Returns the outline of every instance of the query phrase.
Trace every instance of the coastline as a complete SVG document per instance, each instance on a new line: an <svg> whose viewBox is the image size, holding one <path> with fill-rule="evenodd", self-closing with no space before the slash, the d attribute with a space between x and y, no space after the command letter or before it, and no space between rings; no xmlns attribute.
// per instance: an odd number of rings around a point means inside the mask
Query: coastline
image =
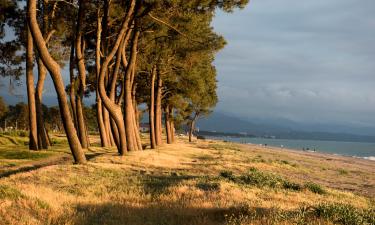
<svg viewBox="0 0 375 225"><path fill-rule="evenodd" d="M296 148L286 146L284 147L277 146L270 144L264 144L248 142L238 141L233 141L237 138L231 137L222 137L206 136L207 140L218 140L231 142L241 144L248 145L261 146L267 148L272 148L280 150L288 150L300 152L309 152L315 154L325 154L327 155L347 157L351 158L360 159L372 161L375 161L375 151L373 155L359 156L349 154L337 153L327 151L318 149L316 151L314 148L308 148L305 150L296 147ZM275 140L300 141L316 141L318 140L307 140L281 139L277 139ZM347 142L335 141L333 142L341 143L358 143L356 142ZM321 141L319 139L318 142L331 142L333 141ZM372 144L373 143L369 143L359 142L360 143L368 144ZM269 139L263 139L266 141Z"/></svg>
<svg viewBox="0 0 375 225"><path fill-rule="evenodd" d="M312 152L299 150L254 144L247 144L215 139L207 139L203 141L214 144L219 143L229 145L237 146L241 149L252 153L261 156L259 161L264 164L271 162L274 164L281 164L285 163L288 168L277 165L277 170L268 166L264 167L274 172L279 173L289 178L307 181L314 181L325 186L339 190L348 191L363 195L369 197L375 196L375 165L374 161L366 159L321 152ZM302 165L304 172L302 173L293 173L289 165Z"/></svg>

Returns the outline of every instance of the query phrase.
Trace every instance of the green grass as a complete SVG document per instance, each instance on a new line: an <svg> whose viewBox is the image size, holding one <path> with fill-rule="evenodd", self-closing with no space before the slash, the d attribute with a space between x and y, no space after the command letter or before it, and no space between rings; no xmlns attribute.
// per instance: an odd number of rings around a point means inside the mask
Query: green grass
<svg viewBox="0 0 375 225"><path fill-rule="evenodd" d="M326 194L326 192L323 187L318 184L310 182L309 182L305 184L305 188L306 188L312 192L316 194L321 194L319 195Z"/></svg>
<svg viewBox="0 0 375 225"><path fill-rule="evenodd" d="M55 153L49 152L30 151L28 150L0 150L0 159L28 159L33 160L46 158L50 156Z"/></svg>
<svg viewBox="0 0 375 225"><path fill-rule="evenodd" d="M232 171L221 171L218 178L223 178L229 181L239 184L239 185L254 186L261 188L268 187L272 188L289 190L294 191L300 191L306 189L316 194L321 194L319 195L326 194L325 189L321 186L315 183L309 182L304 185L297 183L291 181L275 174L261 171L255 168L251 168L247 173L239 176L235 176Z"/></svg>
<svg viewBox="0 0 375 225"><path fill-rule="evenodd" d="M13 188L6 185L0 185L0 199L5 199L16 200L25 197L19 190Z"/></svg>

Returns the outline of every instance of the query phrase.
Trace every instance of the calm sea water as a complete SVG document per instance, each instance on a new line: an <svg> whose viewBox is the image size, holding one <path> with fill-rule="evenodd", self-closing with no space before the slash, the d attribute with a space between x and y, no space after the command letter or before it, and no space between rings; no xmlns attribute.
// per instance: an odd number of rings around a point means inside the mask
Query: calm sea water
<svg viewBox="0 0 375 225"><path fill-rule="evenodd" d="M328 141L304 140L275 139L253 138L246 138L218 137L213 138L216 139L220 139L234 142L243 143L259 144L271 146L276 147L280 147L292 149L301 150L305 149L314 150L314 149L318 152L320 152L350 156L360 157L368 159L375 160L375 143L350 142Z"/></svg>

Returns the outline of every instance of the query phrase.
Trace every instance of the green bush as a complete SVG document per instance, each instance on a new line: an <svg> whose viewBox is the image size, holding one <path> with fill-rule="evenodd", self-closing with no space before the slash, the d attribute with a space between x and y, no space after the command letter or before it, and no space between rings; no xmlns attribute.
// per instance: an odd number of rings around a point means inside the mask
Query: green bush
<svg viewBox="0 0 375 225"><path fill-rule="evenodd" d="M299 184L288 181L284 181L283 183L283 187L284 189L288 189L296 191L300 191L302 188L303 187Z"/></svg>
<svg viewBox="0 0 375 225"><path fill-rule="evenodd" d="M375 209L359 209L347 204L331 204L323 203L315 207L314 212L315 216L323 218L330 220L336 224L351 225L367 225L375 224Z"/></svg>
<svg viewBox="0 0 375 225"><path fill-rule="evenodd" d="M220 189L220 183L214 182L205 181L201 181L196 184L196 187L204 191L219 191Z"/></svg>
<svg viewBox="0 0 375 225"><path fill-rule="evenodd" d="M0 185L0 199L7 199L16 200L24 197L24 195L18 190L13 188L6 185Z"/></svg>
<svg viewBox="0 0 375 225"><path fill-rule="evenodd" d="M326 192L319 184L311 183L313 182L309 182L305 184L305 188L306 188L312 192L316 194L321 194L321 195L326 193Z"/></svg>
<svg viewBox="0 0 375 225"><path fill-rule="evenodd" d="M235 177L232 171L221 171L220 174L221 177L234 181L235 179Z"/></svg>
<svg viewBox="0 0 375 225"><path fill-rule="evenodd" d="M265 173L261 171L259 171L255 168L251 168L248 174L240 176L239 179L242 183L249 185L253 185L262 187L263 186L274 187L278 186L278 184L282 182L282 178L279 178L281 177L269 173Z"/></svg>

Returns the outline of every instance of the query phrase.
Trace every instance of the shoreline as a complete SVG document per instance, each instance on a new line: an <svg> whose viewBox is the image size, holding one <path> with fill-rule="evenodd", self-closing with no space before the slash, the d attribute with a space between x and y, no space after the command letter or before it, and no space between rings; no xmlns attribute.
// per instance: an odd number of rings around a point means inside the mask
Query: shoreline
<svg viewBox="0 0 375 225"><path fill-rule="evenodd" d="M294 151L302 153L321 154L329 156L336 156L345 157L353 159L359 159L369 161L371 162L375 162L375 153L374 151L374 155L366 156L359 156L344 154L328 152L323 151L319 150L305 150L289 147L283 147L266 144L261 144L249 142L238 142L230 140L225 139L223 139L227 137L218 137L208 136L207 135L206 140L211 140L218 141L216 140L227 142L231 142L233 143L246 145L253 146L276 149L280 151L286 151L284 150L290 151ZM276 139L279 140L285 140L296 141L295 139ZM321 141L319 140L296 140L299 141ZM358 143L356 142L347 142L350 143ZM366 143L364 142L357 142L360 143ZM231 137L230 137L232 139L236 139ZM370 144L374 144L369 142L368 142ZM336 141L334 142L338 142L340 141Z"/></svg>

